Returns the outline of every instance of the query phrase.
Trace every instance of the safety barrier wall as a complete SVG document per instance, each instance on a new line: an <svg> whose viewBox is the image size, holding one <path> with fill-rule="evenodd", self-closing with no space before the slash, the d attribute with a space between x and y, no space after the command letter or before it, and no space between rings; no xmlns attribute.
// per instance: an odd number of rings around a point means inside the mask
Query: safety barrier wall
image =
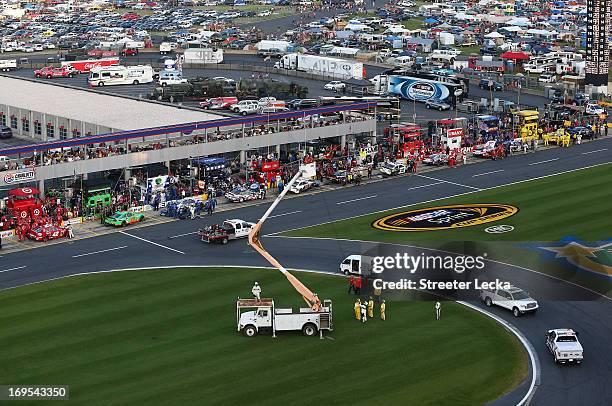
<svg viewBox="0 0 612 406"><path fill-rule="evenodd" d="M320 127L306 128L267 134L213 141L132 153L61 163L47 166L35 167L35 173L26 181L36 181L66 177L103 171L177 160L200 156L206 156L236 151L250 150L265 147L303 142L311 140L335 137L352 134L365 133L376 133L376 122L373 118L368 120L358 121ZM0 176L0 187L14 182L6 182L7 176ZM11 175L25 171L18 171L0 172L0 175L7 174ZM199 135L204 133L198 130Z"/></svg>

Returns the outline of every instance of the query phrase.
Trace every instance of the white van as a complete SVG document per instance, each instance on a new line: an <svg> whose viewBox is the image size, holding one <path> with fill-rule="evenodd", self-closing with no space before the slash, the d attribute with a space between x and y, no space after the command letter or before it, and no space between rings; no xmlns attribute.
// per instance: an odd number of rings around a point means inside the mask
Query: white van
<svg viewBox="0 0 612 406"><path fill-rule="evenodd" d="M158 81L159 85L164 86L174 84L185 83L189 82L184 77L183 79L181 71L164 71L160 72Z"/></svg>

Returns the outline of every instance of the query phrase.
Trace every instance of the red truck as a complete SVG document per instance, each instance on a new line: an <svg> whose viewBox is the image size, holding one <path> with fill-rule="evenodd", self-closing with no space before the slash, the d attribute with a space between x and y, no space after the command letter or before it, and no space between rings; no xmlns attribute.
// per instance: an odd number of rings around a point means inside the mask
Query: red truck
<svg viewBox="0 0 612 406"><path fill-rule="evenodd" d="M105 58L101 59L78 60L74 61L66 61L62 62L62 67L66 67L68 69L72 69L81 73L89 73L93 68L100 67L105 67L119 65L119 58Z"/></svg>
<svg viewBox="0 0 612 406"><path fill-rule="evenodd" d="M76 74L76 72L65 67L44 67L34 71L34 76L38 78L45 78L49 79L53 78L74 77Z"/></svg>

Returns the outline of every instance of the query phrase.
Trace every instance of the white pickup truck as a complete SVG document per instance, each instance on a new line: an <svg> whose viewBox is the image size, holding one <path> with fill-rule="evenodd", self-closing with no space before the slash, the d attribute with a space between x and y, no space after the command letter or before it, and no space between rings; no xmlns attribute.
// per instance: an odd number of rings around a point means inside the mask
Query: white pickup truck
<svg viewBox="0 0 612 406"><path fill-rule="evenodd" d="M230 110L236 113L243 115L251 114L255 114L259 111L260 107L258 100L242 100L237 103L230 106Z"/></svg>
<svg viewBox="0 0 612 406"><path fill-rule="evenodd" d="M546 345L553 355L555 363L563 363L572 362L581 363L583 360L583 348L578 340L578 333L571 329L554 329L548 331L546 334Z"/></svg>
<svg viewBox="0 0 612 406"><path fill-rule="evenodd" d="M324 300L320 311L316 312L308 308L300 308L295 314L291 308L276 308L273 299L263 298L259 300L253 299L241 299L239 298L236 303L237 309L237 330L242 332L248 337L253 337L262 332L271 332L274 337L277 331L301 331L306 336L313 336L320 332L322 338L322 331L326 330L330 331L333 330L332 318L332 304L331 300ZM240 309L252 308L256 309L243 312Z"/></svg>
<svg viewBox="0 0 612 406"><path fill-rule="evenodd" d="M518 317L523 314L537 311L538 307L538 302L531 298L528 293L512 285L509 289L496 289L490 290L482 289L480 294L483 301L488 307L495 305L505 308L512 311L514 316Z"/></svg>

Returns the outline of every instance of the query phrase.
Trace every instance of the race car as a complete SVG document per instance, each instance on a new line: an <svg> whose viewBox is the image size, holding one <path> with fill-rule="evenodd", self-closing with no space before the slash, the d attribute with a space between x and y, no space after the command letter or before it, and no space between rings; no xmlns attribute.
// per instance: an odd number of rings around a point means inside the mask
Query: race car
<svg viewBox="0 0 612 406"><path fill-rule="evenodd" d="M31 229L27 233L27 237L32 240L39 241L47 241L51 239L55 239L62 238L67 236L68 232L67 228L61 227L56 226L52 224L47 224Z"/></svg>
<svg viewBox="0 0 612 406"><path fill-rule="evenodd" d="M433 154L427 157L423 160L423 163L427 165L434 166L444 165L448 163L448 155L443 153L438 153L440 154Z"/></svg>
<svg viewBox="0 0 612 406"><path fill-rule="evenodd" d="M241 187L238 187L226 193L225 196L230 202L239 202L241 203L245 201L255 200L259 199L263 199L263 195L261 191L255 191L250 189L246 189Z"/></svg>
<svg viewBox="0 0 612 406"><path fill-rule="evenodd" d="M565 329L555 329L549 330L546 334L546 345L553 356L556 363L563 363L572 362L581 363L583 360L583 348L578 340L578 333L571 329L563 328Z"/></svg>
<svg viewBox="0 0 612 406"><path fill-rule="evenodd" d="M68 77L72 78L76 75L76 71L69 70L64 67L59 68L53 67L44 67L34 71L34 76L38 78L48 78L46 79L55 78Z"/></svg>
<svg viewBox="0 0 612 406"><path fill-rule="evenodd" d="M248 237L251 230L255 225L255 223L248 222L238 219L233 219L231 220L226 220L220 225L216 224L199 230L198 234L203 242L211 243L212 242L217 242L226 245L229 240L244 238Z"/></svg>
<svg viewBox="0 0 612 406"><path fill-rule="evenodd" d="M497 147L495 139L490 141L487 141L486 143L479 145L475 148L473 152L473 156L482 158L486 158L490 156L491 151L492 151Z"/></svg>
<svg viewBox="0 0 612 406"><path fill-rule="evenodd" d="M405 164L404 164L400 162L386 162L380 166L380 171L383 175L384 176L390 176L402 174L405 174L407 169Z"/></svg>
<svg viewBox="0 0 612 406"><path fill-rule="evenodd" d="M300 179L294 182L294 183L289 190L291 192L297 194L310 189L313 185L313 181L309 179Z"/></svg>
<svg viewBox="0 0 612 406"><path fill-rule="evenodd" d="M118 211L113 215L105 219L105 224L110 225L117 227L121 227L126 225L135 223L140 222L144 220L144 213L139 213L128 211Z"/></svg>

